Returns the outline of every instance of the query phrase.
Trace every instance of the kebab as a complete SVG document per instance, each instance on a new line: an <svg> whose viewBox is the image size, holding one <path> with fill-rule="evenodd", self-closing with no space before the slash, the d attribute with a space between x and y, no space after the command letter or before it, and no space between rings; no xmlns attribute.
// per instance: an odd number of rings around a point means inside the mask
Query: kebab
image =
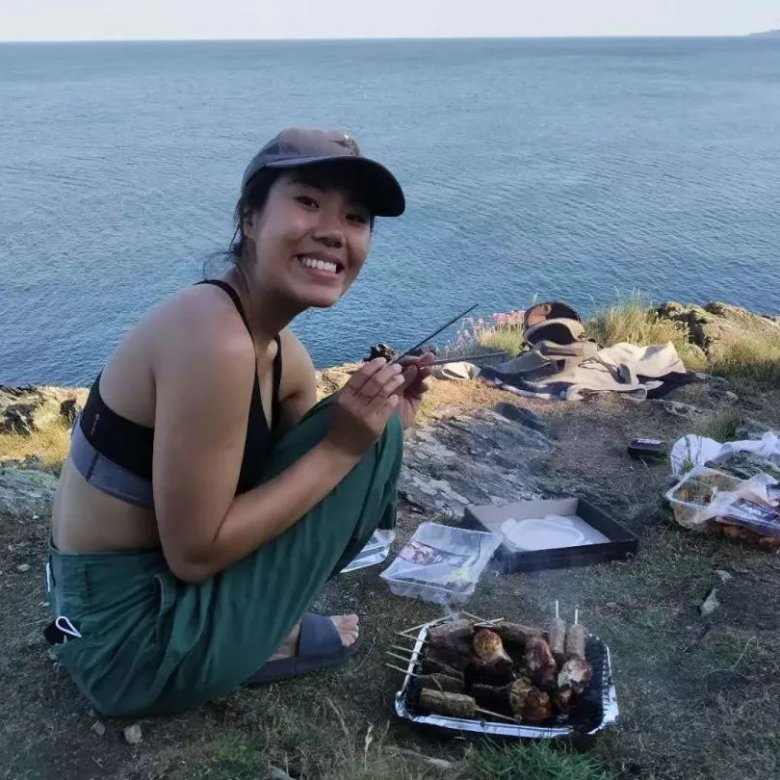
<svg viewBox="0 0 780 780"><path fill-rule="evenodd" d="M478 707L473 697L461 694L440 692L428 689L423 689L420 694L420 706L422 710L452 717L472 720L476 718L478 713L489 715L495 718L507 720L516 723L516 719Z"/></svg>
<svg viewBox="0 0 780 780"><path fill-rule="evenodd" d="M482 681L489 681L497 685L506 684L514 678L514 671L512 659L506 652L499 634L490 629L481 629L475 634L472 644L472 657L468 668L469 676Z"/></svg>
<svg viewBox="0 0 780 780"><path fill-rule="evenodd" d="M565 641L567 625L565 621L559 617L559 601L555 600L555 618L551 619L547 628L547 634L551 651L557 663L562 664L565 659Z"/></svg>

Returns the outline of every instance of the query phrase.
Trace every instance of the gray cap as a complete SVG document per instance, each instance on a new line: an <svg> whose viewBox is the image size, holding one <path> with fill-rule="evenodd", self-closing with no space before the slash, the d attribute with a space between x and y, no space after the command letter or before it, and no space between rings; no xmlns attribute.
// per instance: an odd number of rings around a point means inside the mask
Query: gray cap
<svg viewBox="0 0 780 780"><path fill-rule="evenodd" d="M252 178L260 171L267 168L278 169L312 166L337 160L354 167L355 171L365 183L366 205L375 216L400 216L405 210L405 199L401 186L391 172L379 163L361 155L357 142L347 133L317 129L287 128L262 147L247 167L242 178L242 196L246 193Z"/></svg>

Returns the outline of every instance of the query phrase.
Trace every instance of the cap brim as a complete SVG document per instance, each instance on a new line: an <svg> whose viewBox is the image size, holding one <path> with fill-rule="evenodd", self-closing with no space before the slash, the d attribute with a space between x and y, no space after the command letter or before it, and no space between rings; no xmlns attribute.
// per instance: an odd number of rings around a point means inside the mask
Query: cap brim
<svg viewBox="0 0 780 780"><path fill-rule="evenodd" d="M264 167L281 169L303 167L311 167L326 163L338 163L351 166L358 173L365 183L366 205L375 216L394 217L402 215L405 210L405 198L402 188L393 174L381 164L368 158L342 155L305 157L267 163Z"/></svg>

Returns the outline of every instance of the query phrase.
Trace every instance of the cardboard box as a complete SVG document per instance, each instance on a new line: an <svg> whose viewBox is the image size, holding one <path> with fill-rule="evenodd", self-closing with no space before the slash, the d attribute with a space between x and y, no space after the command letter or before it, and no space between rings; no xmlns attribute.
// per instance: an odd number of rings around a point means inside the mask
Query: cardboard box
<svg viewBox="0 0 780 780"><path fill-rule="evenodd" d="M503 505L470 506L465 509L465 524L470 527L489 530L502 538L502 543L497 550L492 565L504 573L581 566L613 560L624 560L635 555L639 546L636 536L602 511L583 499L572 497L562 499L527 501ZM558 515L571 520L567 527L577 527L587 537L587 528L592 530L592 539L572 546L564 544L543 549L521 549L511 543L502 529L502 525L509 520L521 521Z"/></svg>

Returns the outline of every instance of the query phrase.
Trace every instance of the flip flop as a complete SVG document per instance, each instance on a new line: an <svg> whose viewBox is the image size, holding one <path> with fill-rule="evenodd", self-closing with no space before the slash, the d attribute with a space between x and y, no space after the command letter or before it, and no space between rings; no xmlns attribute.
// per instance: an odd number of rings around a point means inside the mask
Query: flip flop
<svg viewBox="0 0 780 780"><path fill-rule="evenodd" d="M274 682L295 677L341 664L354 654L358 642L347 648L343 646L338 630L330 618L312 613L305 613L302 618L296 656L267 662L245 682L250 683L265 683Z"/></svg>

